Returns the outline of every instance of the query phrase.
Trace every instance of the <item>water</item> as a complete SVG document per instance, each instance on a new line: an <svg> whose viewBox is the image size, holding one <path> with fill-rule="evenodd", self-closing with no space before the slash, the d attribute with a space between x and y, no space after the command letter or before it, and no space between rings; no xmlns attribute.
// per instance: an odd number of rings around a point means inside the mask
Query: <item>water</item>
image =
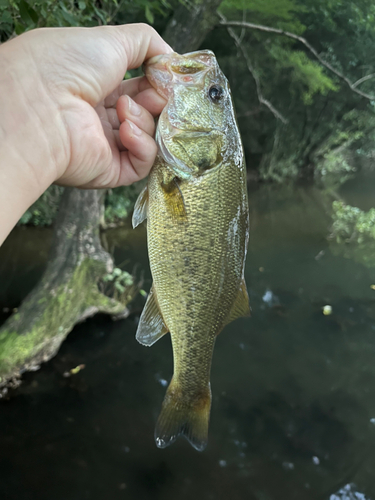
<svg viewBox="0 0 375 500"><path fill-rule="evenodd" d="M142 347L134 339L140 307L126 320L114 322L104 316L98 316L75 328L56 357L39 371L25 376L25 382L10 400L0 402L0 497L7 500L160 499L182 499L333 500L375 500L375 291L369 287L375 283L375 270L331 254L327 240L330 222L325 194L313 187L282 188L275 186L250 187L251 235L246 274L253 314L252 318L240 319L227 326L216 342L212 371L213 402L208 446L206 452L198 453L183 439L164 450L156 449L153 438L153 430L172 370L172 352L168 335L151 348ZM15 307L22 296L30 290L43 268L51 232L17 229L0 253L0 274L1 280L0 307ZM145 271L145 289L150 285L144 229L133 232L127 227L105 234L117 261ZM341 196L365 209L375 205L375 192L365 188L371 180L362 176L346 183L340 190ZM82 363L86 366L78 374L66 377L66 372ZM323 306L331 306L331 315L323 315Z"/></svg>

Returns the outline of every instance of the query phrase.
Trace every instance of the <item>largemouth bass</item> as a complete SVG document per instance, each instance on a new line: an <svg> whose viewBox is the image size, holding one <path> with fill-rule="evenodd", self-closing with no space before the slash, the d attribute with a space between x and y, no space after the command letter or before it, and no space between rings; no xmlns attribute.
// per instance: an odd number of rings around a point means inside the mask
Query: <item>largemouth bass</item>
<svg viewBox="0 0 375 500"><path fill-rule="evenodd" d="M141 344L150 346L169 331L173 345L174 374L165 397L155 431L155 439L158 447L163 448L174 442L179 435L184 435L196 449L201 451L206 447L211 403L210 373L214 344L217 336L226 324L240 316L246 316L250 313L248 297L244 277L244 268L249 231L246 174L241 141L235 117L229 85L212 52L205 50L182 55L174 54L158 56L149 60L145 67L146 76L159 93L169 100L159 118L156 135L159 152L148 179L148 184L136 202L133 218L133 228L147 218L148 247L153 284L139 322L136 338Z"/></svg>

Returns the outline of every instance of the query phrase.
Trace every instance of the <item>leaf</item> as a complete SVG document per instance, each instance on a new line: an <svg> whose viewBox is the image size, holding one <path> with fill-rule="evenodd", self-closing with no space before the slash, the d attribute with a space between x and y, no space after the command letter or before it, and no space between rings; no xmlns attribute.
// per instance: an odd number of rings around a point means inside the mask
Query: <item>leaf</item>
<svg viewBox="0 0 375 500"><path fill-rule="evenodd" d="M150 5L146 5L145 10L145 16L147 20L150 24L153 24L154 22L154 17L149 6Z"/></svg>
<svg viewBox="0 0 375 500"><path fill-rule="evenodd" d="M8 11L4 11L2 14L0 21L2 23L8 23L12 24L13 23L13 19L11 15Z"/></svg>
<svg viewBox="0 0 375 500"><path fill-rule="evenodd" d="M27 27L33 27L34 24L37 24L38 20L38 15L34 9L24 0L21 0L19 6L19 10L21 19L26 23Z"/></svg>
<svg viewBox="0 0 375 500"><path fill-rule="evenodd" d="M119 283L117 281L114 285L117 290L121 293L123 293L125 291L125 287Z"/></svg>
<svg viewBox="0 0 375 500"><path fill-rule="evenodd" d="M79 1L78 4L78 6L80 10L84 10L86 7L86 2L82 1Z"/></svg>
<svg viewBox="0 0 375 500"><path fill-rule="evenodd" d="M77 21L75 17L65 10L63 10L62 13L63 18L67 21L69 25L73 26L77 26L78 25Z"/></svg>

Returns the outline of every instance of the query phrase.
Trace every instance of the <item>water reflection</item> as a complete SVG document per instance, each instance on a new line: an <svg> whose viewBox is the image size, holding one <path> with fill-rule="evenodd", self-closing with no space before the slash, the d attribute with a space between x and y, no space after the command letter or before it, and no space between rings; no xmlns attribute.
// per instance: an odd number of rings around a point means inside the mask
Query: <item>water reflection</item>
<svg viewBox="0 0 375 500"><path fill-rule="evenodd" d="M375 282L375 271L344 257L331 255L326 238L330 222L324 198L316 188L286 188L265 186L250 190L252 229L246 273L253 317L240 319L226 327L218 339L214 354L212 374L213 405L208 449L200 455L182 439L166 450L157 450L153 440L153 429L172 370L172 352L169 338L163 338L150 349L140 346L134 338L141 302L130 318L118 322L99 316L77 327L63 346L58 356L36 373L28 375L16 398L0 404L0 498L23 500L61 500L117 498L190 499L195 496L201 499L314 500L369 500L375 498L375 294L371 287ZM127 227L105 234L118 262L141 265L150 286L144 231L132 232ZM15 262L0 307L8 306L7 297L15 305L24 266ZM40 270L41 262L30 249L28 272L32 273L32 261ZM84 369L68 377L63 375L81 364ZM326 305L331 307L331 314L323 314Z"/></svg>
<svg viewBox="0 0 375 500"><path fill-rule="evenodd" d="M332 495L331 495L329 500L370 500L368 496L367 498L363 493L358 492L355 484L347 484L336 493Z"/></svg>

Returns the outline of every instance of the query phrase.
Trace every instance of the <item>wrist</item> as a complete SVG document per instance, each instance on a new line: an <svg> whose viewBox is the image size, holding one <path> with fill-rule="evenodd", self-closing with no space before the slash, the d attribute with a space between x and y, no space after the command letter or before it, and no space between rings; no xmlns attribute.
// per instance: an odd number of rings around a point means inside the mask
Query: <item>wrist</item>
<svg viewBox="0 0 375 500"><path fill-rule="evenodd" d="M44 184L31 173L27 164L24 164L22 159L9 148L3 144L0 147L0 242L0 246L23 214L39 197L48 187L48 183Z"/></svg>

